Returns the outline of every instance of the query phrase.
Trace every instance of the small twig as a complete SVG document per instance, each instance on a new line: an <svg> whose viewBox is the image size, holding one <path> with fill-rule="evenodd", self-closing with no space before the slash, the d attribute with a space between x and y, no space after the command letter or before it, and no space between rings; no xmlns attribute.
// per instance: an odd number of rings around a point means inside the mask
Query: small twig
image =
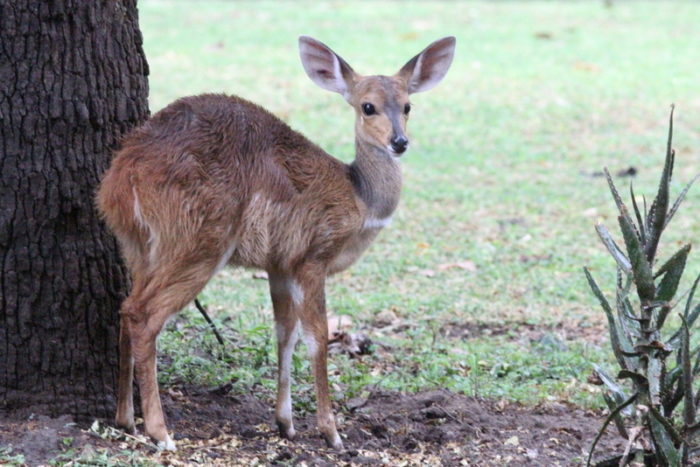
<svg viewBox="0 0 700 467"><path fill-rule="evenodd" d="M207 312L205 307L201 304L197 298L195 298L194 303L196 307L200 312L208 323L215 336L217 340L221 345L221 346L225 347L225 342L224 340L218 331L214 323L209 316Z"/></svg>
<svg viewBox="0 0 700 467"><path fill-rule="evenodd" d="M143 445L155 450L155 451L159 451L159 450L158 446L153 443L146 441L143 440L122 430L117 430L119 434L120 434L126 438Z"/></svg>
<svg viewBox="0 0 700 467"><path fill-rule="evenodd" d="M644 428L641 426L637 426L630 429L627 443L622 457L619 463L620 466L624 466L628 464L630 452L633 445L637 440L642 433Z"/></svg>
<svg viewBox="0 0 700 467"><path fill-rule="evenodd" d="M129 433L124 430L116 428L106 425L102 425L105 433L101 433L91 428L87 430L81 430L91 436L97 437L101 439L106 439L102 434L106 434L114 439L118 439L118 437L123 437L126 439L145 446L150 448L155 451L159 451L158 446L155 444L138 437Z"/></svg>

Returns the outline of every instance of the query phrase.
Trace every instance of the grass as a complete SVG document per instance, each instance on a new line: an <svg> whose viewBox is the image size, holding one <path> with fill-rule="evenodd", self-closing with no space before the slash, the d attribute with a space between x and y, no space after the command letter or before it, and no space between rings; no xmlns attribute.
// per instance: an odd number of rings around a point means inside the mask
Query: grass
<svg viewBox="0 0 700 467"><path fill-rule="evenodd" d="M430 93L415 95L409 128L413 146L404 159L405 190L395 220L358 264L328 281L328 308L335 314L347 314L379 344L391 347L359 361L335 356L330 363L333 387L340 402L373 386L409 391L438 386L480 396L523 401L566 400L586 406L601 406L598 390L586 383L591 362L612 361L606 342L590 338L604 321L580 269L587 264L602 282L612 283L615 268L593 231L594 222L603 221L614 231L615 211L603 178L592 175L606 165L613 171L636 167L635 191L652 195L663 160L669 104L677 103L675 193L700 170L700 107L697 84L700 49L692 42L700 15L700 4L620 2L606 9L601 2L352 2L196 2L140 2L140 20L150 67L151 107L154 112L181 96L211 91L237 94L263 105L346 163L353 158L353 115L341 98L315 87L302 71L296 48L296 36L307 33L327 43L361 73L392 73L434 39L450 34L457 36L457 56L444 82ZM225 356L197 313L189 309L161 337L161 352L170 365L161 365L160 378L167 384L190 383L215 385L233 381L236 391L262 390L268 398L274 388L275 362L271 305L266 282L253 279L250 271L226 270L217 276L200 296L216 314L219 326L233 342ZM700 225L693 214L700 201L700 189L695 188L672 226L660 253L663 259L683 242L698 239ZM512 329L501 336L477 332L465 339L444 337L440 330L458 323L487 323ZM313 406L306 358L300 350L295 361L297 407ZM376 314L391 309L407 327L403 332L385 333L373 325ZM526 324L554 337L532 341L520 335ZM700 272L700 258L691 252L686 283ZM475 272L438 266L468 260L476 264ZM557 323L572 338L558 342Z"/></svg>

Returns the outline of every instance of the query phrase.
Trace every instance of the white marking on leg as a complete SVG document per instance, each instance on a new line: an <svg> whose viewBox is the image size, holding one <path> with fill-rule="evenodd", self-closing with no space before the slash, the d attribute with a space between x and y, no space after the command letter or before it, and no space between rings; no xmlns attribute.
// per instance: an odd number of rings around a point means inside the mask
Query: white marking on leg
<svg viewBox="0 0 700 467"><path fill-rule="evenodd" d="M282 421L287 423L289 427L287 435L293 436L292 406L290 391L287 391L280 407L278 411L278 418Z"/></svg>
<svg viewBox="0 0 700 467"><path fill-rule="evenodd" d="M272 294L277 295L284 295L289 296L293 304L298 307L303 303L304 297L303 289L297 281L288 277L278 280L270 281L270 286Z"/></svg>
<svg viewBox="0 0 700 467"><path fill-rule="evenodd" d="M134 204L133 208L134 212L134 218L137 224L148 233L149 237L146 243L150 246L149 257L149 263L154 264L157 255L158 241L158 236L156 231L147 221L143 214L138 195L134 186L132 187L132 191L134 198Z"/></svg>
<svg viewBox="0 0 700 467"><path fill-rule="evenodd" d="M134 217L138 225L148 232L149 236L148 243L151 244L156 241L156 234L154 230L151 225L147 222L143 214L140 204L139 198L137 193L135 187L132 187L132 191L134 196Z"/></svg>
<svg viewBox="0 0 700 467"><path fill-rule="evenodd" d="M294 349L299 336L299 322L297 321L291 331L291 335L287 336L285 327L281 324L276 324L276 330L278 342L285 342L284 346L280 348L279 360L280 364L279 369L279 385L278 390L283 397L280 405L277 409L277 416L279 420L285 422L288 426L287 436L293 437L295 433L293 425L291 393L290 389L291 383L291 368Z"/></svg>
<svg viewBox="0 0 700 467"><path fill-rule="evenodd" d="M288 289L288 292L291 297L293 304L298 307L303 303L304 299L304 293L302 288L296 280L293 279L289 280L287 285Z"/></svg>
<svg viewBox="0 0 700 467"><path fill-rule="evenodd" d="M157 443L158 450L172 451L176 451L176 446L174 442L168 434L166 434L166 439Z"/></svg>
<svg viewBox="0 0 700 467"><path fill-rule="evenodd" d="M235 250L236 245L234 241L231 244L223 254L220 259L215 269L214 274L218 273L228 262L232 255Z"/></svg>
<svg viewBox="0 0 700 467"><path fill-rule="evenodd" d="M286 335L286 328L281 324L276 325L277 338L280 343L287 339L285 344L281 349L281 354L279 355L280 363L280 381L286 383L288 386L291 382L291 366L294 349L299 336L298 337L299 322L297 321L289 336Z"/></svg>
<svg viewBox="0 0 700 467"><path fill-rule="evenodd" d="M385 227L389 225L392 221L392 217L389 216L384 218L375 218L369 217L364 221L363 228L366 229L380 229Z"/></svg>
<svg viewBox="0 0 700 467"><path fill-rule="evenodd" d="M336 431L334 438L332 442L332 445L334 449L339 450L343 449L343 443L338 433Z"/></svg>
<svg viewBox="0 0 700 467"><path fill-rule="evenodd" d="M319 346L315 335L310 331L304 330L304 341L307 347L308 352L309 356L313 359L317 354L319 350Z"/></svg>
<svg viewBox="0 0 700 467"><path fill-rule="evenodd" d="M134 213L134 217L137 223L142 227L146 228L147 226L143 218L141 209L138 195L136 191L135 187L132 187L132 191L134 198L134 208L133 206Z"/></svg>

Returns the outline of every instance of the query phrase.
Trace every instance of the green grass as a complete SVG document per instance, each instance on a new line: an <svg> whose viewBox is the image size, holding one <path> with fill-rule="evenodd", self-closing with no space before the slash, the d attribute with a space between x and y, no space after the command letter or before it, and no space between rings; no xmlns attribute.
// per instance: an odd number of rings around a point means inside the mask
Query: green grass
<svg viewBox="0 0 700 467"><path fill-rule="evenodd" d="M613 172L633 165L640 171L635 180L636 192L652 197L663 160L669 104L677 103L675 193L700 170L700 101L697 82L700 50L693 41L700 18L700 4L618 2L609 10L600 2L352 2L140 2L140 18L150 67L151 107L154 112L179 96L219 91L240 95L265 106L345 162L353 158L353 114L341 97L315 87L302 71L296 47L297 35L309 34L329 44L359 72L391 74L433 40L449 34L457 36L457 58L443 83L430 93L414 95L410 126L412 149L404 158L405 190L394 221L357 265L329 281L327 293L330 311L353 316L354 324L391 349L357 361L335 356L330 365L337 399L357 394L370 385L405 390L442 386L472 394L534 402L550 399L572 400L586 406L601 404L596 391L585 383L592 361L611 361L610 349L580 337L561 346L533 343L517 334L459 339L441 337L440 328L450 322L527 323L547 329L562 322L570 336L604 321L580 269L587 264L604 287L614 281L614 265L594 234L594 222L601 220L616 232L615 210L603 178L590 176L607 165ZM224 270L201 295L214 311L220 326L237 344L224 358L197 313L192 311L161 336L161 349L171 364L160 369L162 381L214 385L233 380L236 390L274 389L275 362L271 307L266 282L252 279L250 271ZM700 202L700 187L695 187L670 229L661 250L662 258L700 233L695 213ZM390 308L409 326L404 332L384 335L373 327L373 317ZM295 391L297 401L311 399L307 361L299 350L295 370L303 389ZM691 253L685 285L700 272L700 256ZM439 269L440 264L472 260L478 270ZM431 278L421 273L427 268L436 272Z"/></svg>

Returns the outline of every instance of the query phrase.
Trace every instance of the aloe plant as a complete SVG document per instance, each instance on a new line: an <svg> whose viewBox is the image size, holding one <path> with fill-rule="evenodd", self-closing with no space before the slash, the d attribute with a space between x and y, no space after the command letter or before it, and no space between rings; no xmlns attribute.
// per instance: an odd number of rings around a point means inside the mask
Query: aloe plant
<svg viewBox="0 0 700 467"><path fill-rule="evenodd" d="M636 453L644 456L646 465L671 466L687 465L689 460L700 448L696 435L700 432L697 410L700 402L700 392L695 392L693 384L700 370L700 347L691 349L690 338L693 327L700 313L700 304L692 305L700 277L696 279L684 300L676 297L691 246L686 244L658 267L656 255L661 237L695 179L688 184L674 203L670 203L669 190L676 155L672 148L673 106L671 112L665 162L656 196L648 209L644 200L640 209L631 184L630 189L632 212L624 202L606 168L605 175L619 213L618 221L623 241L619 246L605 226L599 224L595 227L599 237L615 261L617 268L616 291L614 305L609 302L597 284L588 268L584 268L585 275L607 318L612 350L620 368L617 380L630 380L631 394L595 364L593 368L607 388L604 398L611 411L591 447L587 464L588 466L598 441L610 423L614 423L620 434L628 440L625 452L618 456L618 465L626 465ZM667 317L678 313L680 325L671 331ZM637 444L644 449L631 449Z"/></svg>

